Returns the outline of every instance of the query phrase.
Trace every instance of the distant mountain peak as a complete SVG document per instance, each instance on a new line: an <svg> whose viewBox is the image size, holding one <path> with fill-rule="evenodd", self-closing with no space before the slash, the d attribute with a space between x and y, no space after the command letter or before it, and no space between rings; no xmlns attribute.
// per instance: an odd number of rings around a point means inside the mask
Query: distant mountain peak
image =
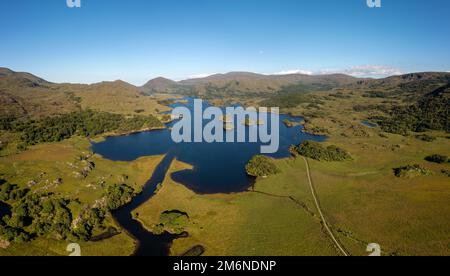
<svg viewBox="0 0 450 276"><path fill-rule="evenodd" d="M178 85L178 83L172 80L162 77L159 77L152 79L142 86L140 88L141 92L146 93L144 94L163 93L170 93L169 89L170 90Z"/></svg>
<svg viewBox="0 0 450 276"><path fill-rule="evenodd" d="M51 83L47 81L32 74L24 72L16 72L8 68L1 67L0 70L0 79L2 78L6 78L20 85L31 86L37 86Z"/></svg>
<svg viewBox="0 0 450 276"><path fill-rule="evenodd" d="M9 69L4 67L0 67L0 77L4 77L9 76L15 73L13 72L15 71L13 71Z"/></svg>

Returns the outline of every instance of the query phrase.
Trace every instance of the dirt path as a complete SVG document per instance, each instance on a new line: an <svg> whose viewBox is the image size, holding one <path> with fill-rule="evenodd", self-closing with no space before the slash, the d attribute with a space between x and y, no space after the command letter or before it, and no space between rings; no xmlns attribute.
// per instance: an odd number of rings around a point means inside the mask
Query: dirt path
<svg viewBox="0 0 450 276"><path fill-rule="evenodd" d="M311 191L315 204L316 207L319 213L321 219L326 230L330 237L341 253L345 256L349 256L348 254L340 243L336 238L333 233L329 227L321 209L318 199L316 195L316 192L313 185L310 171L310 167L309 163L307 159L303 157L304 161L305 161L308 179L309 184Z"/></svg>

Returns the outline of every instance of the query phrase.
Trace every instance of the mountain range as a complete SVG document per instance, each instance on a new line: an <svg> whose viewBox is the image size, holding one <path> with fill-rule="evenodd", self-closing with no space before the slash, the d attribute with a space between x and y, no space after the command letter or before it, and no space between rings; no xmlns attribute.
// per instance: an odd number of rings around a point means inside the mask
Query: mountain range
<svg viewBox="0 0 450 276"><path fill-rule="evenodd" d="M158 78L151 80L139 88L144 94L161 93L171 93L176 94L190 92L194 93L198 95L227 93L225 94L248 93L252 94L271 93L275 93L289 86L297 86L301 85L304 90L324 90L339 86L356 83L359 79L346 75L341 74L325 75L308 75L300 74L278 75L265 75L247 72L231 72L224 74L217 74L202 78L197 78L184 80L177 82L163 78Z"/></svg>
<svg viewBox="0 0 450 276"><path fill-rule="evenodd" d="M83 108L95 108L100 105L107 107L105 111L116 112L121 109L126 110L139 109L142 103L153 103L157 100L147 96L154 94L177 94L195 96L204 98L225 97L237 97L241 98L259 96L263 98L284 93L295 93L333 90L343 88L363 92L404 93L424 95L450 83L450 73L440 72L434 72L414 73L380 79L358 78L342 74L322 75L307 75L301 74L279 75L265 75L247 72L233 72L225 74L218 74L206 77L176 81L161 77L150 80L145 85L138 87L122 81L104 82L89 85L85 84L64 84L52 83L32 74L24 72L16 72L6 68L0 68L0 116L38 116L55 114Z"/></svg>

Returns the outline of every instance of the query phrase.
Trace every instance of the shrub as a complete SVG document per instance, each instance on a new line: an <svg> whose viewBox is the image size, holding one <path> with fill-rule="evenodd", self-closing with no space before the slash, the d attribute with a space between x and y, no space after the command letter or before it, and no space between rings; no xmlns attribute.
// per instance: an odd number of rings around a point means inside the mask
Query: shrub
<svg viewBox="0 0 450 276"><path fill-rule="evenodd" d="M28 189L24 189L20 190L18 186L14 184L6 183L0 187L0 201L5 201L14 200L14 201L22 199L29 191Z"/></svg>
<svg viewBox="0 0 450 276"><path fill-rule="evenodd" d="M257 155L252 158L246 166L246 171L248 175L256 177L265 177L279 173L280 171L274 163L272 159L268 157L260 155Z"/></svg>
<svg viewBox="0 0 450 276"><path fill-rule="evenodd" d="M189 223L189 217L187 213L176 210L171 211L167 211L163 212L160 216L159 224L155 226L153 230L156 234L160 234L166 231L173 234L182 234L185 228Z"/></svg>
<svg viewBox="0 0 450 276"><path fill-rule="evenodd" d="M429 162L441 164L446 163L449 161L448 157L446 156L435 154L434 155L428 156L424 159Z"/></svg>
<svg viewBox="0 0 450 276"><path fill-rule="evenodd" d="M416 136L417 139L427 142L432 142L436 140L436 138L432 136L425 134L421 135Z"/></svg>
<svg viewBox="0 0 450 276"><path fill-rule="evenodd" d="M115 210L129 203L132 199L134 195L134 189L131 187L125 184L116 184L107 188L107 205L109 210Z"/></svg>
<svg viewBox="0 0 450 276"><path fill-rule="evenodd" d="M18 243L22 243L30 240L30 238L29 234L19 229L7 226L4 226L0 225L0 235L6 240L10 242L14 241L14 242Z"/></svg>
<svg viewBox="0 0 450 276"><path fill-rule="evenodd" d="M431 172L425 168L417 164L413 164L415 165L410 165L394 169L394 173L396 177L402 177L411 178L419 176L424 176L431 175Z"/></svg>
<svg viewBox="0 0 450 276"><path fill-rule="evenodd" d="M351 156L344 150L340 148L333 145L326 147L323 146L319 143L311 141L305 141L297 147L297 152L302 156L321 161L325 161L329 162L336 161L341 161L350 160Z"/></svg>

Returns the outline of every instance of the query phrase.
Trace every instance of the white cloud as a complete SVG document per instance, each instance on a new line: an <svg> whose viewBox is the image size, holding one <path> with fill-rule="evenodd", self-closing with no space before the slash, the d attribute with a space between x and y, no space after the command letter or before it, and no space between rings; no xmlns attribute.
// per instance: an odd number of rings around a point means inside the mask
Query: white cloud
<svg viewBox="0 0 450 276"><path fill-rule="evenodd" d="M301 74L310 75L314 74L313 71L298 69L295 69L291 70L282 71L278 72L272 74L274 75L284 75L297 74Z"/></svg>
<svg viewBox="0 0 450 276"><path fill-rule="evenodd" d="M356 77L363 78L382 78L391 76L396 75L401 75L405 73L400 69L393 67L386 66L380 65L363 65L359 66L354 66L346 68L340 69L328 69L316 70L298 69L284 70L279 72L271 73L261 73L268 75L290 75L294 74L313 75L341 74L344 74ZM205 78L218 73L203 73L188 76L188 80L189 79Z"/></svg>
<svg viewBox="0 0 450 276"><path fill-rule="evenodd" d="M381 78L396 75L400 75L404 73L403 71L397 68L385 66L375 65L365 65L361 66L355 66L344 69L332 69L322 70L317 74L335 74L339 73L341 74L345 74L356 77L366 77Z"/></svg>
<svg viewBox="0 0 450 276"><path fill-rule="evenodd" d="M203 74L199 74L188 76L188 79L195 79L200 78L204 78L217 74L215 73L201 73Z"/></svg>
<svg viewBox="0 0 450 276"><path fill-rule="evenodd" d="M338 74L344 74L356 77L363 77L382 78L394 75L400 75L404 73L400 69L392 67L377 65L365 65L361 66L354 66L342 69L325 69L316 71L301 69L286 70L284 71L273 73L273 75L283 75L296 74L315 75Z"/></svg>

